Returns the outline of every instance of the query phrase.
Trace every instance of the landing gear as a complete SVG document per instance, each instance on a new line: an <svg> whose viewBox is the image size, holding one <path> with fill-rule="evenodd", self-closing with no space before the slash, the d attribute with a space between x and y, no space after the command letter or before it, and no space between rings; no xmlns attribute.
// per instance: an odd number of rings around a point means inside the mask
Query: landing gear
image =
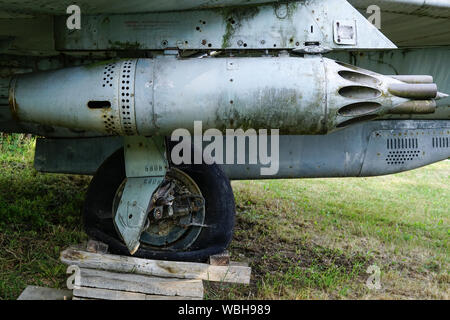
<svg viewBox="0 0 450 320"><path fill-rule="evenodd" d="M146 224L140 238L140 247L133 255L137 257L156 259L190 261L204 261L211 255L221 252L230 244L234 222L235 207L233 193L228 179L217 165L198 164L200 165L188 165L172 166L167 172L163 181L153 195L155 205L148 214ZM111 252L124 255L129 255L129 251L116 230L114 220L126 180L123 149L116 152L106 160L98 170L92 180L87 193L84 208L84 223L87 234L92 237L108 244Z"/></svg>
<svg viewBox="0 0 450 320"><path fill-rule="evenodd" d="M162 184L156 191L154 196L155 202L155 206L149 213L145 227L140 239L141 243L145 243L149 247L160 250L187 250L197 239L203 228L207 228L209 226L204 224L205 218L205 201L200 189L194 181L184 172L175 168L171 168L166 174L165 180ZM126 180L119 186L113 201L112 213L114 218L117 212L118 204L121 199Z"/></svg>

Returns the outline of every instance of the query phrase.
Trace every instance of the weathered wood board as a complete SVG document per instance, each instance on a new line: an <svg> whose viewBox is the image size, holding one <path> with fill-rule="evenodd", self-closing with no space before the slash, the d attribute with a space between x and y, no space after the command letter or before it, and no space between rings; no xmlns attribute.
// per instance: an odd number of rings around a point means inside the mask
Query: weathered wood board
<svg viewBox="0 0 450 320"><path fill-rule="evenodd" d="M76 287L73 291L74 298L92 299L111 300L201 300L201 297L172 296L158 295L149 295L140 293L119 291L113 290L94 288Z"/></svg>
<svg viewBox="0 0 450 320"><path fill-rule="evenodd" d="M176 296L184 296L196 298L203 298L203 285L202 280L192 279L161 278L136 274L124 273L118 273L100 270L80 268L80 274L75 286L82 287L97 288L104 289L139 293L155 295Z"/></svg>
<svg viewBox="0 0 450 320"><path fill-rule="evenodd" d="M93 253L74 248L69 248L62 252L60 258L63 263L70 265L76 265L82 268L105 270L126 273L130 273L153 276L157 277L170 278L193 279L236 283L249 284L251 272L251 268L247 266L232 264L225 266L217 266L204 263L151 260L125 256L97 253Z"/></svg>
<svg viewBox="0 0 450 320"><path fill-rule="evenodd" d="M26 287L26 288L20 295L17 300L70 300L72 297L72 291L68 290L42 287L30 285Z"/></svg>

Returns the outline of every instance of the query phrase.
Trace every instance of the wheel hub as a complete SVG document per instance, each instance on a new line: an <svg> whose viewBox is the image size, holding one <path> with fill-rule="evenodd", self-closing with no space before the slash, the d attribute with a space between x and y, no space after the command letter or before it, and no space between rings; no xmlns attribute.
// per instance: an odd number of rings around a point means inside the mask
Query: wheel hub
<svg viewBox="0 0 450 320"><path fill-rule="evenodd" d="M153 204L148 213L146 226L140 238L142 245L161 250L184 250L189 248L191 244L195 241L204 227L205 213L205 201L199 188L193 180L181 170L172 167L166 174L164 182L161 185L154 193L152 199ZM114 197L112 210L114 219L119 204L126 181L126 178L119 187Z"/></svg>

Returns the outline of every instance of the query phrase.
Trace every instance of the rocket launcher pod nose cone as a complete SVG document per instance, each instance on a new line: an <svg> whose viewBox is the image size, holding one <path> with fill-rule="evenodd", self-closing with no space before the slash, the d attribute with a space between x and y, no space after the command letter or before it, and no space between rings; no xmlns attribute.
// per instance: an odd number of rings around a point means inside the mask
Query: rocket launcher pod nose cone
<svg viewBox="0 0 450 320"><path fill-rule="evenodd" d="M449 96L449 95L444 93L438 92L435 98L434 99L436 100L443 99Z"/></svg>

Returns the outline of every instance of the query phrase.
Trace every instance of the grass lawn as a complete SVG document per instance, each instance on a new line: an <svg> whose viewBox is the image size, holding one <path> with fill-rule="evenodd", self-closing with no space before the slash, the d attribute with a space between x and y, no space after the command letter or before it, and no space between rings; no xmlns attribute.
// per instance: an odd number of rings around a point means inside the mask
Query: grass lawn
<svg viewBox="0 0 450 320"><path fill-rule="evenodd" d="M382 299L386 298L403 299L417 298L434 299L450 299L449 251L450 221L450 161L444 161L423 168L390 176L366 178L239 181L231 182L236 196L237 214L234 239L229 249L233 260L249 262L252 269L252 280L250 286L210 283L205 283L207 299ZM18 135L8 135L1 138L0 211L0 299L15 299L28 284L63 288L67 279L66 266L58 262L59 252L69 245L88 239L81 228L81 208L90 177L39 173L34 170L32 162L34 140ZM370 275L366 271L371 264L379 267L381 289L369 289L365 284Z"/></svg>

